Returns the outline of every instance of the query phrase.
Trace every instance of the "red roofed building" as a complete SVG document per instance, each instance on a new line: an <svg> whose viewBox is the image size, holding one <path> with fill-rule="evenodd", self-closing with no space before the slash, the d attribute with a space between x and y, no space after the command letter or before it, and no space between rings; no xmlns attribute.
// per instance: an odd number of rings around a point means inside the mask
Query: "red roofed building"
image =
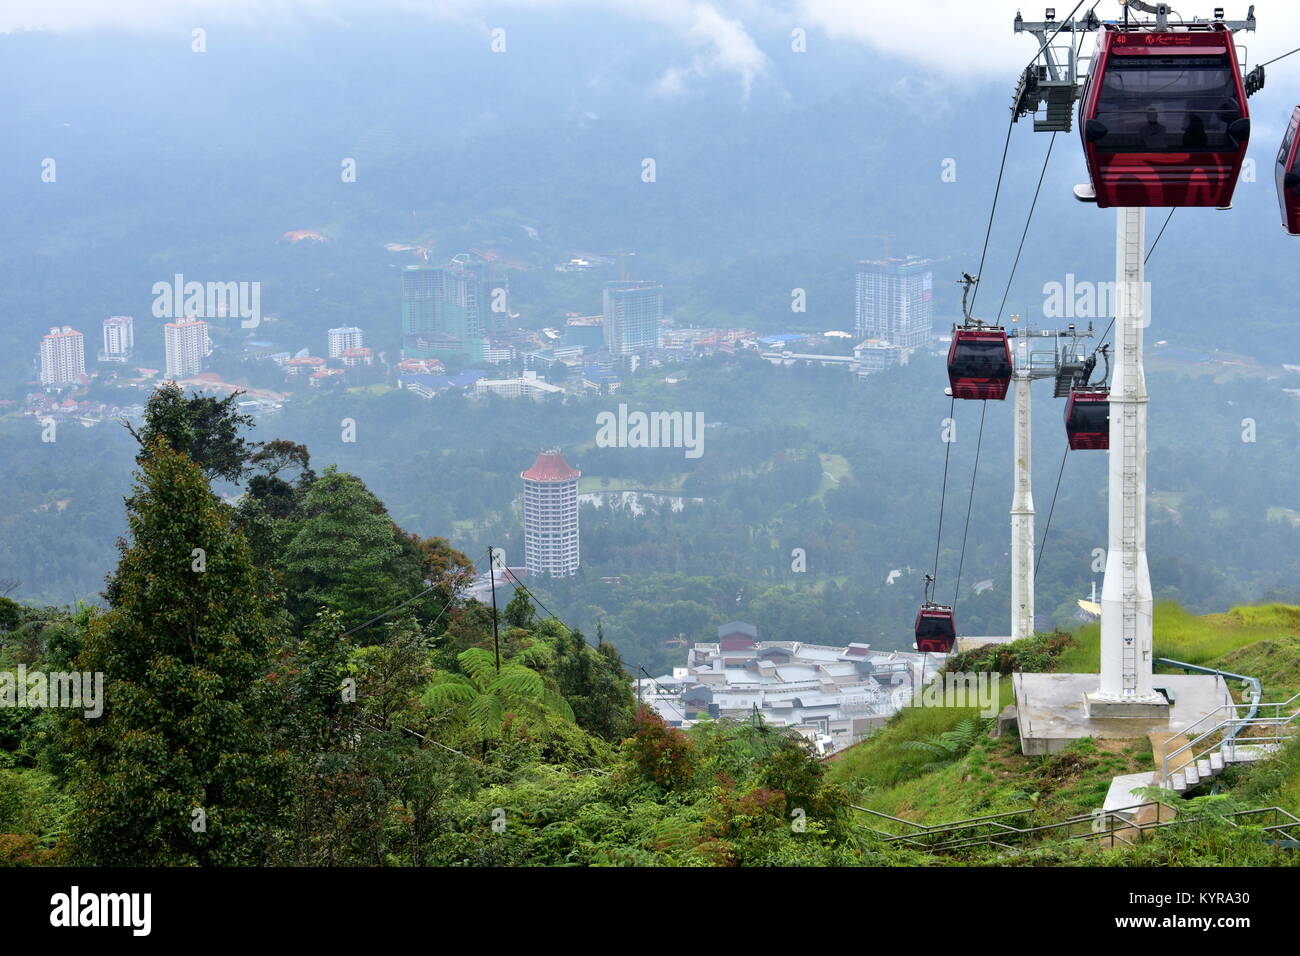
<svg viewBox="0 0 1300 956"><path fill-rule="evenodd" d="M286 374L290 377L295 377L305 372L312 373L325 367L327 361L323 358L312 356L288 359L284 364Z"/></svg>
<svg viewBox="0 0 1300 956"><path fill-rule="evenodd" d="M343 365L350 368L359 365L371 365L373 361L373 349L369 347L353 347L341 350L339 357Z"/></svg>
<svg viewBox="0 0 1300 956"><path fill-rule="evenodd" d="M563 577L575 575L580 565L578 483L581 472L568 464L557 449L540 452L531 468L521 473L524 484L525 565L529 575Z"/></svg>
<svg viewBox="0 0 1300 956"><path fill-rule="evenodd" d="M345 374L345 370L336 368L321 368L311 374L309 378L309 384L313 387L319 387L321 383L335 376L341 376Z"/></svg>
<svg viewBox="0 0 1300 956"><path fill-rule="evenodd" d="M405 372L415 374L425 374L442 375L445 371L444 363L440 360L435 358L421 359L407 358L399 362L396 367L399 372Z"/></svg>

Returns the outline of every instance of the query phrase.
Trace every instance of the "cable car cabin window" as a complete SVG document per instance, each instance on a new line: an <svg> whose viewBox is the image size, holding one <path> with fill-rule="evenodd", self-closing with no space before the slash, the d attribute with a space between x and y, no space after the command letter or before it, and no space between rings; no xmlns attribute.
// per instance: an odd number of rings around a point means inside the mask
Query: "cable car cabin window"
<svg viewBox="0 0 1300 956"><path fill-rule="evenodd" d="M1072 429L1081 432L1106 432L1109 428L1109 403L1105 400L1098 401L1075 401L1072 411L1069 424Z"/></svg>
<svg viewBox="0 0 1300 956"><path fill-rule="evenodd" d="M925 638L939 636L943 630L939 624L935 619L923 616L920 623L916 629L916 637L921 638Z"/></svg>
<svg viewBox="0 0 1300 956"><path fill-rule="evenodd" d="M941 616L934 616L924 615L914 634L917 639L951 639L954 634L954 626L951 618L945 614Z"/></svg>
<svg viewBox="0 0 1300 956"><path fill-rule="evenodd" d="M1282 143L1280 151L1276 161L1276 165L1282 165L1286 163L1290 150L1295 138L1297 130L1297 122L1292 120ZM1298 156L1295 166L1300 166L1300 156Z"/></svg>
<svg viewBox="0 0 1300 956"><path fill-rule="evenodd" d="M1225 55L1161 57L1157 56L1110 56L1105 67L1095 120L1088 123L1088 138L1103 152L1168 152L1172 153L1234 151L1241 146L1230 133L1231 124L1242 117L1231 60Z"/></svg>
<svg viewBox="0 0 1300 956"><path fill-rule="evenodd" d="M972 377L986 377L1010 373L1011 369L1007 359L1007 346L1002 341L971 341L963 338L958 344L951 367L953 372Z"/></svg>

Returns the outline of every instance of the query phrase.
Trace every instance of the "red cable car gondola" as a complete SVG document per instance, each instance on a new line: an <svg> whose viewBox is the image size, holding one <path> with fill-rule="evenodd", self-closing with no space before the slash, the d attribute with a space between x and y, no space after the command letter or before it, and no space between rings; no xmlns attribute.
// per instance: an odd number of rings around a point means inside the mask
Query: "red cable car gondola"
<svg viewBox="0 0 1300 956"><path fill-rule="evenodd" d="M1109 387L1105 385L1086 386L1075 386L1071 389L1065 412L1065 421L1068 443L1071 450L1090 449L1109 449Z"/></svg>
<svg viewBox="0 0 1300 956"><path fill-rule="evenodd" d="M1012 355L1006 330L1002 327L983 325L967 325L955 327L948 355L948 372L953 398L1005 400L1012 375Z"/></svg>
<svg viewBox="0 0 1300 956"><path fill-rule="evenodd" d="M1231 30L1221 23L1188 23L1163 32L1104 23L1080 105L1080 126L1094 199L1099 206L1229 207L1245 157L1250 130L1249 111Z"/></svg>
<svg viewBox="0 0 1300 956"><path fill-rule="evenodd" d="M956 641L955 626L952 607L927 602L919 609L915 625L916 647L918 651L927 652L947 653L951 651Z"/></svg>
<svg viewBox="0 0 1300 956"><path fill-rule="evenodd" d="M1276 182L1284 229L1291 235L1300 235L1300 134L1300 106L1297 106L1293 113L1277 159Z"/></svg>
<svg viewBox="0 0 1300 956"><path fill-rule="evenodd" d="M918 612L914 629L916 650L923 652L947 653L951 651L956 641L953 607L937 604L930 599L931 589L935 580L931 574L925 574L925 599Z"/></svg>

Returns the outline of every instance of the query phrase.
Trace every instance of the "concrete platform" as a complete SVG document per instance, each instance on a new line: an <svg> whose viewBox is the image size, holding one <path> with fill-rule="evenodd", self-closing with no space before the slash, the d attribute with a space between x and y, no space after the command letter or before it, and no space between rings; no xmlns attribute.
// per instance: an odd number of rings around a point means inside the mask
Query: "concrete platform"
<svg viewBox="0 0 1300 956"><path fill-rule="evenodd" d="M977 649L989 645L1000 645L1012 643L1014 639L1010 636L980 636L970 637L957 636L956 649L959 653Z"/></svg>
<svg viewBox="0 0 1300 956"><path fill-rule="evenodd" d="M1099 677L1095 674L1015 673L1013 679L1022 752L1028 756L1061 752L1072 742L1085 737L1122 740L1140 738L1154 732L1177 733L1232 700L1222 676L1156 674L1155 687L1167 688L1173 699L1167 717L1096 717L1088 715L1084 696L1097 690Z"/></svg>
<svg viewBox="0 0 1300 956"><path fill-rule="evenodd" d="M1118 776L1113 778L1102 808L1105 812L1110 813L1132 822L1137 816L1136 806L1149 802L1146 798L1134 795L1132 790L1155 785L1157 774L1154 770L1141 773Z"/></svg>

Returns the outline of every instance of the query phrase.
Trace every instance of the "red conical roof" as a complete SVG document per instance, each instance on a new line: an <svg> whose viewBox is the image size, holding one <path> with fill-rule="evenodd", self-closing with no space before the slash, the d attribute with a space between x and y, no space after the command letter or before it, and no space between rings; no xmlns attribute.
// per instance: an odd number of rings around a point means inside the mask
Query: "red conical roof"
<svg viewBox="0 0 1300 956"><path fill-rule="evenodd" d="M559 452L554 450L540 452L532 467L521 473L521 477L526 480L539 481L563 481L575 479L581 476L580 471L570 466Z"/></svg>

